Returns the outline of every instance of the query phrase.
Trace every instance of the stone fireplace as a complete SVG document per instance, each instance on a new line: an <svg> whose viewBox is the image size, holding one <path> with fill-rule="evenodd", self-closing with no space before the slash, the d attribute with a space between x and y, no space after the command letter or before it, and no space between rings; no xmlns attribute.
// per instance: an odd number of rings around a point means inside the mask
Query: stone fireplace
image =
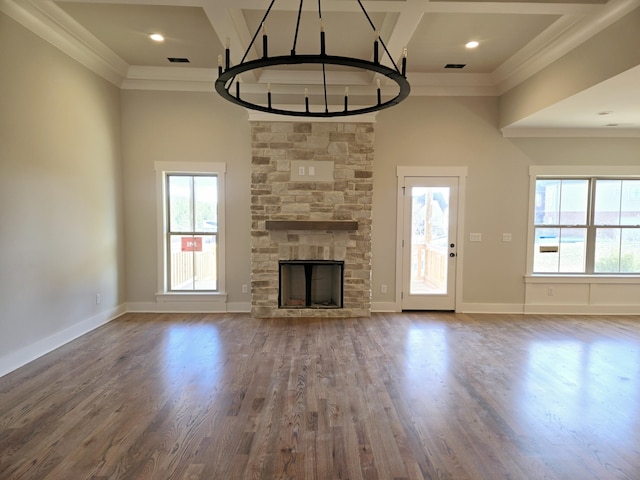
<svg viewBox="0 0 640 480"><path fill-rule="evenodd" d="M280 317L303 316L344 317L369 316L371 307L371 237L374 127L371 123L308 122L275 122L253 121L251 125L252 142L251 193L252 236L251 241L251 266L252 314L257 317ZM282 264L342 264L341 306L332 301L310 302L303 305L282 305L280 269ZM324 269L321 276L337 276Z"/></svg>

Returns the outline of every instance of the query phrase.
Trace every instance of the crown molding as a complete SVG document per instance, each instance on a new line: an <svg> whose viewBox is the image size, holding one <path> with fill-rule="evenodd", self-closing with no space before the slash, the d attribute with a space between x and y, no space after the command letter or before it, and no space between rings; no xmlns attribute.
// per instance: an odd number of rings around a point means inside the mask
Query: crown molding
<svg viewBox="0 0 640 480"><path fill-rule="evenodd" d="M126 77L121 84L121 88L127 90L183 91L194 92L215 92L214 84L217 77L217 70L203 68L181 67L164 67L130 66L127 71Z"/></svg>
<svg viewBox="0 0 640 480"><path fill-rule="evenodd" d="M18 0L0 0L0 10L31 31L92 71L115 85L120 86L127 73L128 64L87 31L51 1Z"/></svg>
<svg viewBox="0 0 640 480"><path fill-rule="evenodd" d="M532 50L539 46L540 52L525 55L532 52L523 51L522 55L528 58L520 60L519 56L514 56L498 68L494 73L494 81L499 96L526 80L606 28L640 6L640 0L612 0L601 7L597 14L582 17L578 19L574 17L563 17L553 25L531 44Z"/></svg>

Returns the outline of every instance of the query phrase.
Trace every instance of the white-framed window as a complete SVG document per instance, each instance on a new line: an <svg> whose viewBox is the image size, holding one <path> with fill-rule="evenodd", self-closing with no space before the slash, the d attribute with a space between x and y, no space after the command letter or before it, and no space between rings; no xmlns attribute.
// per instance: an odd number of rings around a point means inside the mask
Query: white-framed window
<svg viewBox="0 0 640 480"><path fill-rule="evenodd" d="M640 167L531 167L530 230L529 240L528 273L535 275L597 275L620 276L640 274Z"/></svg>
<svg viewBox="0 0 640 480"><path fill-rule="evenodd" d="M158 294L170 296L217 296L224 295L225 288L224 221L225 164L212 162L155 162L158 215Z"/></svg>

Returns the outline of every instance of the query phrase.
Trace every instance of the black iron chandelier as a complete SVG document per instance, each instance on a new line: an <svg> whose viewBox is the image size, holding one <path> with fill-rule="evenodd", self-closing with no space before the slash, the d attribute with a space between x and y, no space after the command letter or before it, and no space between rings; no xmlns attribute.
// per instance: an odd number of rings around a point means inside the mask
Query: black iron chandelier
<svg viewBox="0 0 640 480"><path fill-rule="evenodd" d="M318 0L319 34L319 52L311 54L297 54L296 48L304 0L300 0L292 49L289 55L268 56L268 37L265 30L265 24L275 2L272 0L255 32L239 64L231 67L229 40L227 40L224 62L221 54L218 59L218 78L215 83L215 89L222 97L231 102L253 110L282 115L309 117L330 117L349 116L370 113L390 107L403 101L410 94L410 86L406 78L406 48L402 51L401 66L399 69L378 33L377 29L360 0L357 2L373 31L372 60L327 54L322 15L321 0ZM308 91L305 87L304 103L298 105L274 106L270 84L266 88L261 102L250 101L248 97L244 97L239 79L240 74L256 70L287 65L313 65L322 65L322 83L324 98L324 103L321 109L316 106L310 109ZM376 79L375 100L369 104L361 105L349 105L349 88L345 85L344 104L339 106L329 105L327 89L327 65L359 69L384 76L397 84L399 92L393 98L382 100L380 77ZM246 60L261 30L262 32L262 57L254 60ZM380 45L392 65L391 67L381 64Z"/></svg>

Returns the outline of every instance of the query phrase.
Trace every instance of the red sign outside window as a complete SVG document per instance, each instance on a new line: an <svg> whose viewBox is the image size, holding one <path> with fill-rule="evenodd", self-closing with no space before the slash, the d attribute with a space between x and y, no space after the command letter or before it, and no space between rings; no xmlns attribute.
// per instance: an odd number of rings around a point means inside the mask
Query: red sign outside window
<svg viewBox="0 0 640 480"><path fill-rule="evenodd" d="M181 241L182 251L185 252L202 252L202 237L182 237Z"/></svg>

